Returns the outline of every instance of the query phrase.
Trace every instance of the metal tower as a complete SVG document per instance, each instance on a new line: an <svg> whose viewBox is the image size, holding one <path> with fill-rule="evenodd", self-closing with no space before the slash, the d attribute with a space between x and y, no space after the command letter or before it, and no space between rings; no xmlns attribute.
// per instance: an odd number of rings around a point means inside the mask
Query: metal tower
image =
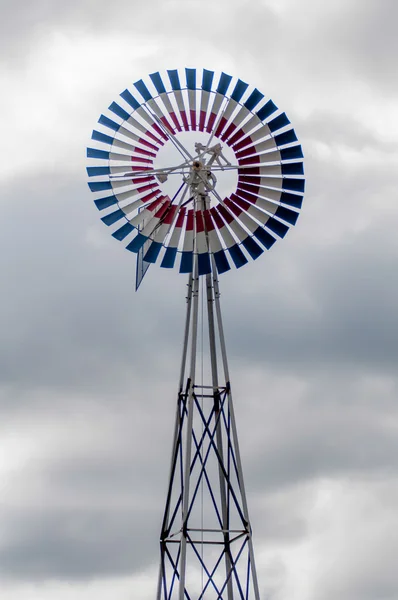
<svg viewBox="0 0 398 600"><path fill-rule="evenodd" d="M89 183L90 189L101 196L95 199L96 208L107 213L101 219L115 229L112 234L118 240L128 239L127 249L138 254L137 289L150 264L162 256L161 267L172 268L180 255L180 272L188 274L185 327L169 481L160 537L160 565L156 600L260 600L253 550L252 535L241 463L222 320L218 275L229 270L232 264L239 268L268 249L296 223L304 192L302 151L288 119L271 100L263 102L264 95L239 79L235 81L231 95L226 94L234 78L223 73L213 89L214 72L203 70L201 87L196 85L196 69L185 69L186 86L181 86L179 72L167 71L170 86L168 90L160 73L150 74L150 82L138 81L133 85L143 99L142 104L126 89L121 95L125 106L113 102L109 108L118 121L102 115L98 123L114 132L112 137L102 131L94 131L92 139L111 148L88 148L88 157L101 162L86 169L96 180ZM229 171L236 173L234 189L226 190L219 186L220 173ZM171 166L163 166L172 156L162 151L168 142L180 159ZM178 135L190 131L192 139L189 145Z"/></svg>
<svg viewBox="0 0 398 600"><path fill-rule="evenodd" d="M161 559L157 600L193 598L259 598L249 518L239 450L221 313L219 286L215 268L200 281L196 256L194 262L194 273L189 275L185 332L180 376L169 485L160 539ZM198 325L201 285L206 287L204 302L207 306L208 337L211 369L210 381L202 382L198 372ZM206 196L197 196L197 205L208 201Z"/></svg>

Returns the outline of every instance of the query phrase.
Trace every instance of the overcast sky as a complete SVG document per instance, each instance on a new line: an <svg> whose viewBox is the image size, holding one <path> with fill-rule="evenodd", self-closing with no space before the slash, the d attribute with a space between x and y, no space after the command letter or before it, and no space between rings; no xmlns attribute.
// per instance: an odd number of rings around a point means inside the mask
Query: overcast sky
<svg viewBox="0 0 398 600"><path fill-rule="evenodd" d="M397 200L398 118L398 3L394 0L201 0L117 0L109 3L102 0L0 0L1 213L0 270L3 285L0 303L0 590L2 600L149 600L155 598L159 530L165 496L183 324L185 277L152 267L138 293L134 293L135 258L113 239L100 221L86 184L85 150L100 113L132 82L158 69L202 67L229 73L255 85L287 112L302 143L306 159L307 191L302 216L287 238L255 262L221 277L225 326L262 600L398 600L398 511L398 281L398 204Z"/></svg>

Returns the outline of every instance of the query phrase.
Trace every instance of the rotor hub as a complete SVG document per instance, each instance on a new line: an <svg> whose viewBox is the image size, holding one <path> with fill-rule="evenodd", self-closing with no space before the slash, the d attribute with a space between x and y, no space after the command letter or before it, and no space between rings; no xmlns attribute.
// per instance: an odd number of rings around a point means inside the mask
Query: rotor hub
<svg viewBox="0 0 398 600"><path fill-rule="evenodd" d="M194 160L192 164L192 168L194 171L198 171L202 170L204 165L203 164L202 162L198 160Z"/></svg>

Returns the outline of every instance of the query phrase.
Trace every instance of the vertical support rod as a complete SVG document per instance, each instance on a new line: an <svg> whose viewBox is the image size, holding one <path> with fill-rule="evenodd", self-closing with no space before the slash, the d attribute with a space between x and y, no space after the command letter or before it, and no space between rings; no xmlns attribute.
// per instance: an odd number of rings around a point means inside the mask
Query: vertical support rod
<svg viewBox="0 0 398 600"><path fill-rule="evenodd" d="M185 451L184 480L182 515L181 547L180 564L179 600L184 600L186 571L187 535L186 528L189 506L190 476L192 447L193 427L194 387L196 368L197 339L198 319L199 286L198 263L197 254L194 253L193 258L194 262L193 267L194 275L193 275L192 298L193 298L191 332L191 351L188 384L188 408Z"/></svg>
<svg viewBox="0 0 398 600"><path fill-rule="evenodd" d="M241 493L243 513L250 529L248 538L249 554L253 580L255 600L260 600L260 596L257 576L255 564L251 529L246 495L243 477L243 473L234 411L231 391L229 386L228 399L231 421L231 425L235 448L235 454L239 478L239 484ZM230 381L223 325L221 311L219 286L217 276L217 272L214 258L212 255L212 261L213 283L215 295L215 303L219 335L221 353L223 364L224 374L227 385L230 386Z"/></svg>
<svg viewBox="0 0 398 600"><path fill-rule="evenodd" d="M214 288L212 282L212 275L207 273L206 278L208 317L210 353L212 380L215 410L214 418L217 424L216 431L216 443L221 463L219 462L218 466L220 490L222 519L223 523L226 578L229 577L227 587L228 600L233 600L233 585L232 578L229 576L231 571L230 547L229 546L230 540L228 531L229 529L227 505L226 492L226 483L221 464L224 464L223 440L221 427L223 421L219 418L220 404L218 381L217 353L216 346L215 331L214 312L213 308L214 302Z"/></svg>
<svg viewBox="0 0 398 600"><path fill-rule="evenodd" d="M184 384L184 378L185 374L188 344L190 328L190 324L192 301L192 294L193 276L190 272L188 279L188 284L187 305L185 327L182 358L181 364L179 386L179 392L181 392Z"/></svg>

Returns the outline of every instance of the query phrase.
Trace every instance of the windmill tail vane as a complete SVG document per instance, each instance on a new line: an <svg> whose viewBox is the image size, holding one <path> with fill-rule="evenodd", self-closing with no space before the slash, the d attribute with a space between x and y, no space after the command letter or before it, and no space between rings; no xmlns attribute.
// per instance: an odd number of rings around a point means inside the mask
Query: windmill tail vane
<svg viewBox="0 0 398 600"><path fill-rule="evenodd" d="M225 73L187 68L184 72L169 70L166 74L152 73L146 81L139 80L120 94L121 100L110 105L108 115L100 115L99 126L91 135L97 146L88 148L87 157L96 162L87 168L95 204L115 239L124 243L128 250L137 254L136 285L137 290L150 265L158 262L162 268L177 268L188 276L186 314L170 472L160 536L160 565L156 600L242 600L259 600L260 594L255 565L252 536L240 455L220 303L219 276L234 267L239 268L263 254L296 223L302 205L304 190L303 152L288 117L257 89ZM198 331L201 314L206 322L206 355L208 359L205 377L199 339L203 347L203 334Z"/></svg>

